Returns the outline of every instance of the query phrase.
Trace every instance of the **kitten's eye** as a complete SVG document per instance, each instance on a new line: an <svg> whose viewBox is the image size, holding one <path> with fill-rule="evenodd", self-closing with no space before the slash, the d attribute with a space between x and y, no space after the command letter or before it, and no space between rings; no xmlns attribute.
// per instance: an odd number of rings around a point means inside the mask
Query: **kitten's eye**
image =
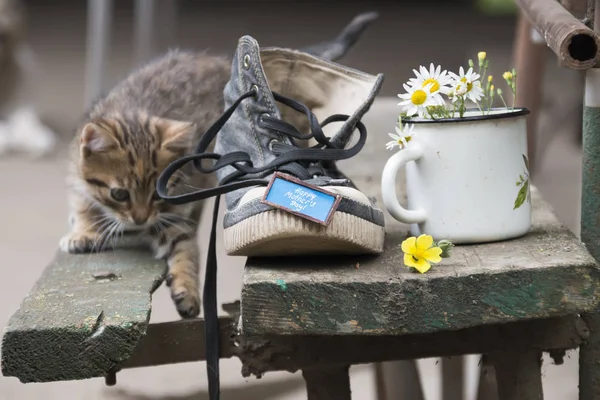
<svg viewBox="0 0 600 400"><path fill-rule="evenodd" d="M125 189L112 188L114 189L111 189L110 193L114 200L121 202L122 202L126 201L130 199L130 195L128 191Z"/></svg>

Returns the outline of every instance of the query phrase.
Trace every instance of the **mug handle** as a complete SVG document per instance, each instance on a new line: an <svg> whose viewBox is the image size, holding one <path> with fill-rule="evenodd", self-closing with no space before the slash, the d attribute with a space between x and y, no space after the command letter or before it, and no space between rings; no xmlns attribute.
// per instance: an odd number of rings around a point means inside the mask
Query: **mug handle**
<svg viewBox="0 0 600 400"><path fill-rule="evenodd" d="M412 143L411 145L397 152L389 158L385 165L382 173L381 186L382 196L384 205L388 212L397 220L405 224L421 223L426 220L426 214L423 209L409 210L401 206L396 195L396 179L398 171L410 161L415 161L421 158L424 154L422 148L416 143Z"/></svg>

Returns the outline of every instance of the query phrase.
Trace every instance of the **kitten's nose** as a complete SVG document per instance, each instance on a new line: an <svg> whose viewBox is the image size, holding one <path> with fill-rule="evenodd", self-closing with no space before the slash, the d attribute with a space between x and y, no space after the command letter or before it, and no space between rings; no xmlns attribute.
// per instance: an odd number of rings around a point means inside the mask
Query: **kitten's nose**
<svg viewBox="0 0 600 400"><path fill-rule="evenodd" d="M146 223L148 218L147 217L143 217L135 216L136 217L132 217L133 221L136 225L142 225Z"/></svg>
<svg viewBox="0 0 600 400"><path fill-rule="evenodd" d="M133 213L132 212L131 218L133 222L137 225L141 225L145 224L148 220L149 217L149 213L145 211L141 210L140 211Z"/></svg>

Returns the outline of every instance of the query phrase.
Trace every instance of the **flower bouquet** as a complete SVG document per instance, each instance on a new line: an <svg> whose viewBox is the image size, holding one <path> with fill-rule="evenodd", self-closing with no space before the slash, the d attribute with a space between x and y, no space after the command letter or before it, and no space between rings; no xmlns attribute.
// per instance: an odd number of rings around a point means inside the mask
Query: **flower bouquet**
<svg viewBox="0 0 600 400"><path fill-rule="evenodd" d="M467 70L461 66L457 74L432 65L427 69L422 66L403 86L405 93L399 94L401 110L395 132L389 134L393 140L386 144L387 150L396 150L387 162L382 173L382 192L385 208L395 219L410 225L411 235L429 234L436 240L446 239L456 243L479 243L508 239L527 234L531 224L529 168L527 156L526 120L529 110L515 106L517 89L516 82L517 71L513 69L502 74L505 91L495 85L493 77L488 74L489 61L485 52L479 52L477 65L470 59ZM401 168L405 168L407 208L400 205L396 193L396 175Z"/></svg>

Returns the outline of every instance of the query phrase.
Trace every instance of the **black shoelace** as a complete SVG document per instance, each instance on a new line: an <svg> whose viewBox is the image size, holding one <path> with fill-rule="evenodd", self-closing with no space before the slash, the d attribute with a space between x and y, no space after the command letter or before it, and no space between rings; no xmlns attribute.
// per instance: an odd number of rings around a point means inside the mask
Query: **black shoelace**
<svg viewBox="0 0 600 400"><path fill-rule="evenodd" d="M183 204L215 197L212 225L207 256L203 297L203 304L205 323L205 337L209 398L213 400L218 400L220 392L219 361L219 331L216 280L217 276L216 233L220 196L238 189L254 186L267 186L269 181L264 178L276 171L287 173L300 179L305 180L320 176L328 176L329 167L334 167L333 161L351 158L361 150L366 141L366 128L359 120L356 125L360 135L356 144L346 150L332 143L324 134L322 128L332 122L342 122L347 120L350 116L338 114L332 115L320 124L308 107L301 103L276 93L272 92L275 100L307 116L311 133L303 134L291 124L265 114L260 119L259 125L290 138L291 143L273 142L271 149L276 156L273 161L261 167L254 167L249 155L245 152L237 151L222 155L205 152L220 130L243 100L258 95L254 88L238 98L206 132L196 146L195 153L174 161L163 171L157 181L157 191L160 197L173 204ZM193 162L195 168L202 173L209 174L227 166L235 167L235 171L224 177L215 187L173 196L167 195L167 183L174 173L189 162ZM299 147L294 139L307 140L313 138L319 143L311 147ZM201 162L206 159L215 161L211 167L204 168Z"/></svg>

